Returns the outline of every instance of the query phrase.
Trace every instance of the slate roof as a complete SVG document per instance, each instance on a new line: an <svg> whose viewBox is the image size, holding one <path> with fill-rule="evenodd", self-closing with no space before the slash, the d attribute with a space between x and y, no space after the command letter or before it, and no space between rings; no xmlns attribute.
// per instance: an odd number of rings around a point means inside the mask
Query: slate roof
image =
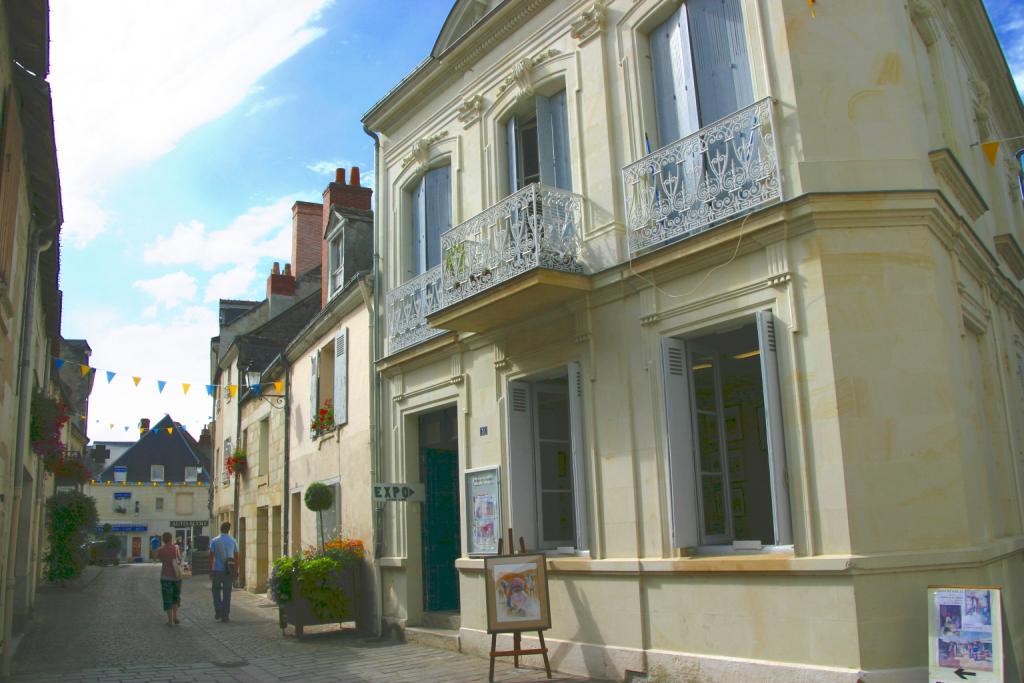
<svg viewBox="0 0 1024 683"><path fill-rule="evenodd" d="M203 467L198 477L198 481L210 483L210 464L209 459L197 442L186 430L178 426L169 415L165 416L117 459L104 469L97 481L114 481L114 467L127 467L126 480L130 482L150 482L150 465L164 465L164 482L180 483L185 481L185 467ZM170 435L166 431L169 427L174 429Z"/></svg>
<svg viewBox="0 0 1024 683"><path fill-rule="evenodd" d="M239 346L239 365L243 368L251 362L253 369L264 370L274 359L319 312L321 307L320 289L318 289L262 325L246 333L236 336L231 345Z"/></svg>

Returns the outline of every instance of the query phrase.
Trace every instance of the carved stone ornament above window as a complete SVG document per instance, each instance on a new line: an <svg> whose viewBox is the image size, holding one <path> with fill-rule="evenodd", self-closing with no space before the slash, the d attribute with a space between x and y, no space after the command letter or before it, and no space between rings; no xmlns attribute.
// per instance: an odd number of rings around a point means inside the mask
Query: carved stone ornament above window
<svg viewBox="0 0 1024 683"><path fill-rule="evenodd" d="M554 48L550 48L530 58L531 57L521 59L514 64L511 72L498 87L499 96L515 84L518 88L521 96L533 94L533 69L540 64L555 56L559 55L560 51Z"/></svg>
<svg viewBox="0 0 1024 683"><path fill-rule="evenodd" d="M484 100L482 96L478 95L474 95L469 97L464 98L457 109L457 118L467 128L480 118L484 105Z"/></svg>
<svg viewBox="0 0 1024 683"><path fill-rule="evenodd" d="M430 149L434 144L447 137L447 131L442 131L431 136L422 138L413 144L410 153L403 158L402 163L403 168L407 167L414 162L421 166L425 166L429 163Z"/></svg>
<svg viewBox="0 0 1024 683"><path fill-rule="evenodd" d="M579 41L580 45L584 44L599 33L603 28L605 13L605 0L596 0L571 24L571 34L573 38Z"/></svg>

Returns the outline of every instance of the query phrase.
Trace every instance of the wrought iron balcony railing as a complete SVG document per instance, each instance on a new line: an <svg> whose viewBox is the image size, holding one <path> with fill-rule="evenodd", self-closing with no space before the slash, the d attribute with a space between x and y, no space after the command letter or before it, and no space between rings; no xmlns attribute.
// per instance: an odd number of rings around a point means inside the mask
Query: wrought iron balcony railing
<svg viewBox="0 0 1024 683"><path fill-rule="evenodd" d="M441 235L443 286L443 306L447 307L526 272L539 268L575 273L583 271L579 259L583 209L583 198L567 191L535 183L524 188Z"/></svg>
<svg viewBox="0 0 1024 683"><path fill-rule="evenodd" d="M426 316L441 309L442 289L441 267L437 266L404 283L399 287L386 293L386 318L388 341L388 352L392 353L427 340L444 332L444 330L429 327L426 322Z"/></svg>
<svg viewBox="0 0 1024 683"><path fill-rule="evenodd" d="M389 354L435 337L446 330L428 327L427 316L533 269L544 268L574 273L583 270L579 261L583 198L570 192L533 183L441 235L442 264L386 293L386 317Z"/></svg>
<svg viewBox="0 0 1024 683"><path fill-rule="evenodd" d="M699 234L722 222L781 200L781 186L771 98L766 98L740 110L623 168L628 245L631 257L667 243Z"/></svg>

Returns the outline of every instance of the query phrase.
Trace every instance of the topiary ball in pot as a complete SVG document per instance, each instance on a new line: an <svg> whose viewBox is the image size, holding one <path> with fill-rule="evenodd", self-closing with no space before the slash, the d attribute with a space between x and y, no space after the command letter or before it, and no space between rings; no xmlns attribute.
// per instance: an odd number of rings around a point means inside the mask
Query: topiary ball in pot
<svg viewBox="0 0 1024 683"><path fill-rule="evenodd" d="M320 529L321 547L325 540L323 526L322 512L331 508L334 503L334 495L332 489L321 482L314 482L308 486L304 496L305 505L308 509L317 513Z"/></svg>

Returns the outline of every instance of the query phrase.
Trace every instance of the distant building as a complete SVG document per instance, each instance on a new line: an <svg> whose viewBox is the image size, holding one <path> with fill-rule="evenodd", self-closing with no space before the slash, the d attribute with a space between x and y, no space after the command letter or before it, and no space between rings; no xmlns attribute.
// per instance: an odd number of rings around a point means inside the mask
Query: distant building
<svg viewBox="0 0 1024 683"><path fill-rule="evenodd" d="M166 414L152 429L148 419L140 420L140 439L129 447L86 486L86 492L96 498L99 517L98 532L106 523L111 525L113 534L121 540L121 561L145 561L163 533L168 530L178 539L190 544L195 535L210 535L208 496L210 481L208 453L189 433Z"/></svg>
<svg viewBox="0 0 1024 683"><path fill-rule="evenodd" d="M60 343L60 358L65 361L57 371L56 376L60 393L68 419L64 426L61 440L64 445L63 458L66 466L62 471L55 473L55 486L57 490L64 488L80 490L87 478L98 471L88 457L88 403L95 376L93 372L82 374L81 368L89 366L91 348L85 339L71 340L61 338Z"/></svg>

